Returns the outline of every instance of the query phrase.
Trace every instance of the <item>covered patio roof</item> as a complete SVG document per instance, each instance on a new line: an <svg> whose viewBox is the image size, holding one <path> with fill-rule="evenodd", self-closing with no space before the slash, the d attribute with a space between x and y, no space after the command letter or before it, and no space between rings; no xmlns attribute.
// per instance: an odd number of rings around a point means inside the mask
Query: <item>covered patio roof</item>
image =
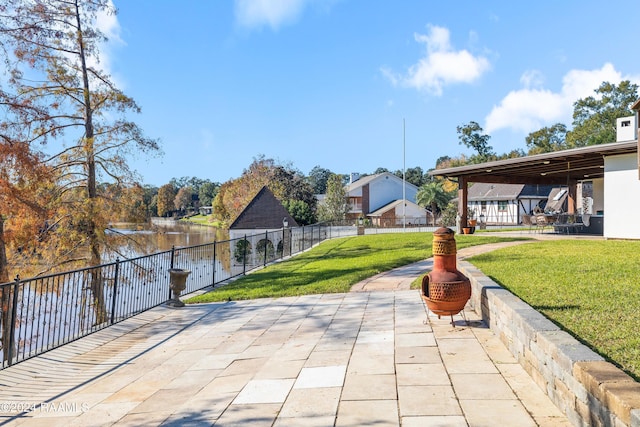
<svg viewBox="0 0 640 427"><path fill-rule="evenodd" d="M438 169L428 172L432 176L441 176L455 179L462 178L467 182L504 183L565 185L570 181L575 182L581 180L599 178L604 177L604 157L615 155L634 153L638 151L638 141L629 141L610 143L522 157L443 169Z"/></svg>

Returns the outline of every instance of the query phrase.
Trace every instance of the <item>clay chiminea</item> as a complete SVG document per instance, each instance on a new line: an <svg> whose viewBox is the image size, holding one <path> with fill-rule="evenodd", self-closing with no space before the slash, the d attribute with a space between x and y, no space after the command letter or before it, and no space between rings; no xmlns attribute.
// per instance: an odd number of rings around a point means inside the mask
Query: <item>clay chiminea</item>
<svg viewBox="0 0 640 427"><path fill-rule="evenodd" d="M469 279L456 269L456 243L454 237L454 231L445 227L436 230L433 234L433 243L432 247L433 257L433 270L422 279L422 297L430 311L437 315L450 315L453 323L453 315L461 312L471 296L471 285Z"/></svg>

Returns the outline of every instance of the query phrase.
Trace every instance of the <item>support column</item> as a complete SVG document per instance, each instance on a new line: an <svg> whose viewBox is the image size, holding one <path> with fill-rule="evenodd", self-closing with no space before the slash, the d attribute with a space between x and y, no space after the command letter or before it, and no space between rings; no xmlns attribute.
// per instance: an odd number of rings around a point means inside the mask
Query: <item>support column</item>
<svg viewBox="0 0 640 427"><path fill-rule="evenodd" d="M576 212L577 189L577 180L569 180L568 183L567 209L567 213L571 215L575 214Z"/></svg>
<svg viewBox="0 0 640 427"><path fill-rule="evenodd" d="M463 177L458 177L458 212L460 216L460 227L467 227L468 225L467 203L468 191L467 178ZM461 233L461 228L457 233Z"/></svg>

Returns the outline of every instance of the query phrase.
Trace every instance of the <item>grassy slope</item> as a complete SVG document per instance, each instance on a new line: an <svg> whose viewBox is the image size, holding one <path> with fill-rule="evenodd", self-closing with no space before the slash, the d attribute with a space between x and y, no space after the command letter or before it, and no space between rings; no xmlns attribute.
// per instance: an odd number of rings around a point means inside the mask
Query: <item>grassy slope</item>
<svg viewBox="0 0 640 427"><path fill-rule="evenodd" d="M469 260L486 274L606 358L615 363L636 378L640 380L640 335L637 331L640 319L640 241L596 241L564 240L539 242L502 249L474 257Z"/></svg>

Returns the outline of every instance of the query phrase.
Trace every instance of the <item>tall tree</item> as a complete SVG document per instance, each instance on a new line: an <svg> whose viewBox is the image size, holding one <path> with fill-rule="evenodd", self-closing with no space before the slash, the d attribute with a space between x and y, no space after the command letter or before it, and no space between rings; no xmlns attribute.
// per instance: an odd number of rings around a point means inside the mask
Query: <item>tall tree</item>
<svg viewBox="0 0 640 427"><path fill-rule="evenodd" d="M207 181L203 183L200 187L198 191L198 195L200 206L212 206L212 202L216 195L220 186L220 184L212 182L207 180Z"/></svg>
<svg viewBox="0 0 640 427"><path fill-rule="evenodd" d="M344 220L349 209L347 194L340 175L334 174L329 177L325 198L319 206L318 211L319 220L324 221L337 221Z"/></svg>
<svg viewBox="0 0 640 427"><path fill-rule="evenodd" d="M408 182L418 187L424 184L426 180L425 175L421 167L417 166L418 167L408 168L404 171L404 179ZM403 170L399 170L393 173L400 178L403 178Z"/></svg>
<svg viewBox="0 0 640 427"><path fill-rule="evenodd" d="M48 216L47 203L51 195L49 183L51 171L42 164L39 157L32 152L27 144L13 138L20 136L21 132L16 129L8 129L3 121L0 125L0 284L8 282L12 276L10 266L31 265L30 259L24 260L24 254L30 254L37 249L46 232L46 220ZM7 349L11 342L10 337L11 328L6 327L10 324L13 308L11 303L12 287L7 286L0 288L0 308L1 312L0 323L0 340L3 351L4 362L8 360L10 353Z"/></svg>
<svg viewBox="0 0 640 427"><path fill-rule="evenodd" d="M565 125L561 123L557 123L549 127L545 127L539 130L530 133L525 139L528 149L528 154L531 155L556 151L562 150L568 148L566 141L567 129Z"/></svg>
<svg viewBox="0 0 640 427"><path fill-rule="evenodd" d="M489 144L490 136L482 133L483 131L482 127L475 121L470 121L467 125L457 126L457 132L459 136L459 143L472 149L477 153L470 158L471 163L481 163L491 160L495 154L492 147Z"/></svg>
<svg viewBox="0 0 640 427"><path fill-rule="evenodd" d="M635 113L629 108L638 98L638 85L626 80L616 85L605 81L595 91L596 95L580 99L574 103L573 122L573 129L566 135L566 140L569 147L577 147L607 143L616 141L616 118L630 116Z"/></svg>
<svg viewBox="0 0 640 427"><path fill-rule="evenodd" d="M176 210L175 199L177 192L174 186L170 183L164 185L159 188L157 196L157 211L159 216L162 217L166 216Z"/></svg>
<svg viewBox="0 0 640 427"><path fill-rule="evenodd" d="M307 178L307 180L311 186L314 193L317 194L325 194L327 185L327 181L332 173L329 169L323 168L319 166L315 166L310 172Z"/></svg>
<svg viewBox="0 0 640 427"><path fill-rule="evenodd" d="M416 201L418 205L425 207L430 207L432 215L432 225L436 226L436 216L439 211L445 208L451 199L451 197L444 188L442 181L432 181L420 186L416 195Z"/></svg>
<svg viewBox="0 0 640 427"><path fill-rule="evenodd" d="M180 188L177 193L174 199L174 205L176 209L184 213L192 206L192 200L193 190L191 186L185 186Z"/></svg>
<svg viewBox="0 0 640 427"><path fill-rule="evenodd" d="M15 120L8 126L22 126L30 130L23 141L29 144L47 143L64 138L64 142L58 147L49 146L47 151L54 154L46 160L58 173L59 198L60 208L56 222L65 222L69 227L58 227L59 254L65 253L64 262L79 261L89 265L100 265L105 247L104 231L108 222L109 205L96 184L104 179L120 184L134 181L136 175L129 169L126 159L131 150L150 152L159 150L157 142L146 137L135 123L128 119L127 114L140 112L138 105L115 86L106 72L100 68L99 49L106 38L96 24L98 14L116 14L110 0L4 0L0 8L0 44L9 78L0 91L0 103L11 112ZM102 279L95 274L90 283L97 309L96 323L104 321Z"/></svg>

